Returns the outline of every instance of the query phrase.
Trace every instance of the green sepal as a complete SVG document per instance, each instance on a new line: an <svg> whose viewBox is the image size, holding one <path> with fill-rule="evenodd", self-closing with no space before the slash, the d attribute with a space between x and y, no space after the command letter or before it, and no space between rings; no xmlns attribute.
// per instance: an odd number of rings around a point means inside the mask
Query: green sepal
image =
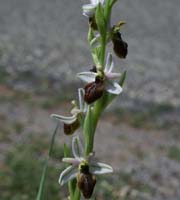
<svg viewBox="0 0 180 200"><path fill-rule="evenodd" d="M89 26L88 36L87 37L89 45L90 45L91 41L95 38L94 37L93 29Z"/></svg>

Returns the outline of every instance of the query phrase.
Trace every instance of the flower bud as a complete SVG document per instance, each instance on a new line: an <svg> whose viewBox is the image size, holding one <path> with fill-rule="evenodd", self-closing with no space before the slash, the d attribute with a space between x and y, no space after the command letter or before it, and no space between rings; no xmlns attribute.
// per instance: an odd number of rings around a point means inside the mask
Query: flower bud
<svg viewBox="0 0 180 200"><path fill-rule="evenodd" d="M114 33L113 34L112 41L113 43L113 47L114 51L119 58L126 58L128 51L128 44L124 41L123 41L121 37L121 33L120 32L116 32Z"/></svg>
<svg viewBox="0 0 180 200"><path fill-rule="evenodd" d="M103 78L101 78L97 76L95 82L88 83L85 87L84 89L85 91L84 100L87 104L91 104L92 103L98 99L103 95L104 87L104 83L102 79Z"/></svg>
<svg viewBox="0 0 180 200"><path fill-rule="evenodd" d="M86 165L82 167L84 168L82 169L81 169L77 176L77 183L78 187L82 194L83 194L84 198L88 199L91 198L94 188L95 184L96 184L96 180L95 176L90 173L89 171L89 167L90 166Z"/></svg>
<svg viewBox="0 0 180 200"><path fill-rule="evenodd" d="M78 119L71 124L65 124L64 122L64 133L67 135L71 135L72 134L79 128L80 124L78 120Z"/></svg>

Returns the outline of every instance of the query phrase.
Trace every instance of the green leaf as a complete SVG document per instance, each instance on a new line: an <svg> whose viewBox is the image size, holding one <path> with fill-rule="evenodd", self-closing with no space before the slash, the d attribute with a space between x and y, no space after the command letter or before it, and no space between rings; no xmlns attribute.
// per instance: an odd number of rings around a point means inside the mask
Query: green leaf
<svg viewBox="0 0 180 200"><path fill-rule="evenodd" d="M47 173L48 163L49 159L51 155L54 143L55 138L59 125L58 123L56 127L56 128L52 136L50 145L49 150L48 157L45 162L43 170L41 177L40 184L39 183L39 188L36 200L42 200L44 186Z"/></svg>
<svg viewBox="0 0 180 200"><path fill-rule="evenodd" d="M104 15L104 11L103 7L101 3L99 3L96 9L95 17L97 25L99 32L103 38L104 34L105 36L106 29L106 25Z"/></svg>
<svg viewBox="0 0 180 200"><path fill-rule="evenodd" d="M111 6L112 2L111 1L113 0L106 0L105 4L104 13L105 19L108 20L109 16L110 11L111 13L111 9L112 7Z"/></svg>
<svg viewBox="0 0 180 200"><path fill-rule="evenodd" d="M121 87L123 86L126 78L127 72L126 70L125 70L122 75L120 80L119 83Z"/></svg>

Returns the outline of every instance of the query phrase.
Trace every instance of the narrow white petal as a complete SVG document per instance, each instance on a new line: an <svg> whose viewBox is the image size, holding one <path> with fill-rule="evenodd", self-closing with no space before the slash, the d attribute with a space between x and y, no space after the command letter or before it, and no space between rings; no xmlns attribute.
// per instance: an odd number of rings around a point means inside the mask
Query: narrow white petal
<svg viewBox="0 0 180 200"><path fill-rule="evenodd" d="M79 108L75 107L71 110L71 112L70 113L75 116L78 116L76 115L82 112L81 111ZM76 118L77 118L78 117L76 117Z"/></svg>
<svg viewBox="0 0 180 200"><path fill-rule="evenodd" d="M86 4L82 6L82 9L85 10L91 10L95 8L95 5L91 4Z"/></svg>
<svg viewBox="0 0 180 200"><path fill-rule="evenodd" d="M80 161L79 159L75 158L63 158L62 161L68 163L69 163L76 166L79 165Z"/></svg>
<svg viewBox="0 0 180 200"><path fill-rule="evenodd" d="M110 72L112 73L107 73L105 74L107 78L108 79L113 79L120 78L121 74L122 73L114 73Z"/></svg>
<svg viewBox="0 0 180 200"><path fill-rule="evenodd" d="M76 137L73 137L72 142L72 151L75 158L78 159L82 158L84 154L84 149L82 144L78 136L74 136Z"/></svg>
<svg viewBox="0 0 180 200"><path fill-rule="evenodd" d="M106 59L106 62L104 70L105 73L109 71L110 61L112 57L112 56L109 52Z"/></svg>
<svg viewBox="0 0 180 200"><path fill-rule="evenodd" d="M106 90L107 92L118 95L119 94L121 93L123 89L122 88L117 82L110 81L106 81L106 86L105 84Z"/></svg>
<svg viewBox="0 0 180 200"><path fill-rule="evenodd" d="M95 10L95 6L91 4L87 4L82 6L83 11L83 15L87 17L92 17L94 14Z"/></svg>
<svg viewBox="0 0 180 200"><path fill-rule="evenodd" d="M110 63L108 73L111 73L114 67L114 64L113 59L111 53L110 55Z"/></svg>
<svg viewBox="0 0 180 200"><path fill-rule="evenodd" d="M71 166L67 167L64 171L61 172L59 179L59 184L62 186L63 185L72 179L76 177L76 175L78 172L78 171L77 167Z"/></svg>
<svg viewBox="0 0 180 200"><path fill-rule="evenodd" d="M80 111L83 112L84 106L85 103L83 99L84 93L84 89L83 88L79 88L78 91L79 105Z"/></svg>
<svg viewBox="0 0 180 200"><path fill-rule="evenodd" d="M67 117L60 115L55 114L51 114L51 117L61 121L62 122L66 124L71 124L77 120L77 115L72 115L74 116Z"/></svg>
<svg viewBox="0 0 180 200"><path fill-rule="evenodd" d="M112 173L113 172L113 168L111 166L104 163L96 162L92 163L90 165L90 172L93 174L99 174Z"/></svg>
<svg viewBox="0 0 180 200"><path fill-rule="evenodd" d="M97 77L97 73L91 72L82 72L77 74L78 78L79 78L83 81L88 83L96 81L95 80L96 75Z"/></svg>

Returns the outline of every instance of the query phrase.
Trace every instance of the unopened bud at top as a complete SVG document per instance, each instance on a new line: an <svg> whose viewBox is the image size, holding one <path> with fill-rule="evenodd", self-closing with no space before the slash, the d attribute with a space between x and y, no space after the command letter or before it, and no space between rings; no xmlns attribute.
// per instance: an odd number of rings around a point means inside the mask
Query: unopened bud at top
<svg viewBox="0 0 180 200"><path fill-rule="evenodd" d="M115 32L114 34L113 32L112 40L113 44L113 48L116 55L120 58L126 58L128 51L128 44L124 41L122 40L121 33L119 32Z"/></svg>

